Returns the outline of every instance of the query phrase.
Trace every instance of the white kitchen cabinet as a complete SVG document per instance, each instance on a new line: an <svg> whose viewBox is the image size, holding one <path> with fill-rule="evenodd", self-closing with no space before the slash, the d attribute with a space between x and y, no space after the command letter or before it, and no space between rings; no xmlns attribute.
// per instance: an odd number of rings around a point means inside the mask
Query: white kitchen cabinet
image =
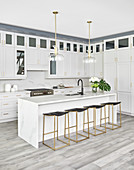
<svg viewBox="0 0 134 170"><path fill-rule="evenodd" d="M64 57L64 77L71 77L71 61L72 53L70 51L66 51Z"/></svg>
<svg viewBox="0 0 134 170"><path fill-rule="evenodd" d="M118 92L118 100L121 101L122 105L121 104L122 108L121 107L122 111L122 112L129 113L131 113L131 93L123 92Z"/></svg>
<svg viewBox="0 0 134 170"><path fill-rule="evenodd" d="M99 43L95 44L95 49L94 56L96 60L95 65L94 63L95 67L95 76L101 78L103 77L103 58L102 47L102 43Z"/></svg>
<svg viewBox="0 0 134 170"><path fill-rule="evenodd" d="M1 60L0 64L1 68L0 69L1 74L0 75L0 79L11 79L15 78L15 56L14 39L14 35L13 33L5 32L1 32L1 36L0 53L0 62Z"/></svg>
<svg viewBox="0 0 134 170"><path fill-rule="evenodd" d="M15 48L24 48L25 49L26 48L28 44L27 43L27 36L23 34L17 34L16 32L15 37Z"/></svg>
<svg viewBox="0 0 134 170"><path fill-rule="evenodd" d="M130 92L131 90L130 86L131 80L131 71L130 62L121 62L119 63L118 61L117 66L117 72L118 86L118 91L126 92Z"/></svg>
<svg viewBox="0 0 134 170"><path fill-rule="evenodd" d="M30 97L30 92L23 91L19 91L17 92L1 92L0 95L0 122L5 122L15 120L17 118L18 108L18 98L25 97Z"/></svg>
<svg viewBox="0 0 134 170"><path fill-rule="evenodd" d="M26 64L26 50L21 48L17 48L16 50L15 48L15 77L19 79L25 79L27 75Z"/></svg>
<svg viewBox="0 0 134 170"><path fill-rule="evenodd" d="M117 70L116 65L116 63L108 63L104 64L104 79L110 84L111 88L111 90L117 90L117 78L116 75L117 77L116 73L117 74L116 68Z"/></svg>

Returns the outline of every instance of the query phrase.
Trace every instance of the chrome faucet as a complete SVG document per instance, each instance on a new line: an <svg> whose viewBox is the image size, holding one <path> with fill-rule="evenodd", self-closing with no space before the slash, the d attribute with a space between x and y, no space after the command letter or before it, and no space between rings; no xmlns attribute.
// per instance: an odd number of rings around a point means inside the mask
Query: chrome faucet
<svg viewBox="0 0 134 170"><path fill-rule="evenodd" d="M79 79L77 84L78 84L79 87L79 83L81 80L81 92L79 92L82 96L84 94L83 87L83 80L81 79Z"/></svg>

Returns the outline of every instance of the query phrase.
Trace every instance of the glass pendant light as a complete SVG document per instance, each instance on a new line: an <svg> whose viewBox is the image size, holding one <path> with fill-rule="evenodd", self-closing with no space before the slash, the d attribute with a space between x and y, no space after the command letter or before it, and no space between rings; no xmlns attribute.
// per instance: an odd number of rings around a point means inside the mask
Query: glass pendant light
<svg viewBox="0 0 134 170"><path fill-rule="evenodd" d="M90 23L92 23L92 21L87 21L87 22L89 25L89 43L88 50L88 54L85 58L84 56L84 63L95 63L96 61L97 60L93 57L91 57L90 44Z"/></svg>
<svg viewBox="0 0 134 170"><path fill-rule="evenodd" d="M60 61L64 60L64 56L63 55L58 53L57 42L57 38L56 25L56 16L58 13L59 12L55 11L53 13L55 16L55 41L54 52L55 50L54 54L52 53L49 55L50 61Z"/></svg>

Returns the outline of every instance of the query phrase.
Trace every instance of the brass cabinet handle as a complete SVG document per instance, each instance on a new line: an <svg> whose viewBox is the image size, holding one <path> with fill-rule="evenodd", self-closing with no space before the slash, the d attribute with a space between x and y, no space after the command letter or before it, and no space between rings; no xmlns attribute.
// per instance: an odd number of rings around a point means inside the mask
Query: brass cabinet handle
<svg viewBox="0 0 134 170"><path fill-rule="evenodd" d="M16 95L18 97L22 95Z"/></svg>
<svg viewBox="0 0 134 170"><path fill-rule="evenodd" d="M7 96L2 96L5 97L9 97Z"/></svg>

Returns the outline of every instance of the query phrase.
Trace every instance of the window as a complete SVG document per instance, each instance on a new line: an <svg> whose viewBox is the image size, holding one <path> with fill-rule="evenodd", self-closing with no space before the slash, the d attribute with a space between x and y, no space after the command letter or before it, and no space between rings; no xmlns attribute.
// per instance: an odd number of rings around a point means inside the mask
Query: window
<svg viewBox="0 0 134 170"><path fill-rule="evenodd" d="M67 51L71 51L71 44L69 43L67 43Z"/></svg>
<svg viewBox="0 0 134 170"><path fill-rule="evenodd" d="M80 52L83 52L83 45L80 45Z"/></svg>
<svg viewBox="0 0 134 170"><path fill-rule="evenodd" d="M25 44L24 40L25 42L24 37L24 36L17 36L17 45L24 46L24 42Z"/></svg>
<svg viewBox="0 0 134 170"><path fill-rule="evenodd" d="M77 52L77 44L73 44L73 51L76 52Z"/></svg>
<svg viewBox="0 0 134 170"><path fill-rule="evenodd" d="M96 52L100 52L100 45L96 45Z"/></svg>
<svg viewBox="0 0 134 170"><path fill-rule="evenodd" d="M8 34L6 34L6 44L7 44L11 45L12 43L12 35Z"/></svg>
<svg viewBox="0 0 134 170"><path fill-rule="evenodd" d="M62 42L60 42L59 47L60 50L64 50L64 43Z"/></svg>
<svg viewBox="0 0 134 170"><path fill-rule="evenodd" d="M91 53L93 53L93 46L90 47Z"/></svg>
<svg viewBox="0 0 134 170"><path fill-rule="evenodd" d="M115 41L114 40L112 41L107 41L106 44L106 50L116 49L115 48Z"/></svg>
<svg viewBox="0 0 134 170"><path fill-rule="evenodd" d="M47 41L43 39L40 39L40 48L47 48Z"/></svg>
<svg viewBox="0 0 134 170"><path fill-rule="evenodd" d="M123 39L120 39L118 42L118 48L124 48L129 46L129 39L127 38Z"/></svg>
<svg viewBox="0 0 134 170"><path fill-rule="evenodd" d="M55 45L55 41L50 41L50 49L54 49Z"/></svg>
<svg viewBox="0 0 134 170"><path fill-rule="evenodd" d="M88 46L86 46L86 53L88 53Z"/></svg>
<svg viewBox="0 0 134 170"><path fill-rule="evenodd" d="M29 38L29 47L36 47L36 38Z"/></svg>

